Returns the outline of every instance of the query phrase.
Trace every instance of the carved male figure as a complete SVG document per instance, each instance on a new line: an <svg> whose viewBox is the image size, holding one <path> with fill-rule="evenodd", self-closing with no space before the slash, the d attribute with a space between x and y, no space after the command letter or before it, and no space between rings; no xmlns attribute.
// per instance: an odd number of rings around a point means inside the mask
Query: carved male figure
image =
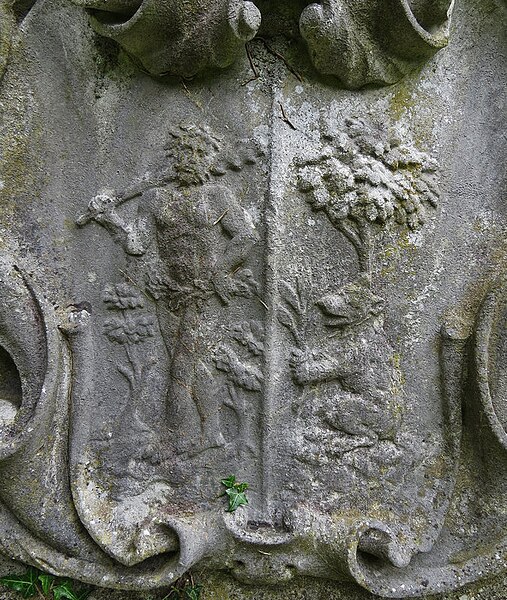
<svg viewBox="0 0 507 600"><path fill-rule="evenodd" d="M258 237L249 214L244 210L228 187L209 181L211 177L226 172L216 165L221 144L205 127L183 126L171 133L166 156L168 160L155 174L149 174L120 195L100 194L90 202L87 213L78 220L79 225L92 220L105 227L130 256L145 257L146 290L157 300L157 311L162 332L171 362L169 392L169 401L177 414L176 421L188 422L190 407L194 406L200 418L202 430L201 449L223 445L224 441L220 432L219 413L220 404L213 377L203 358L210 352L203 341L201 315L203 304L217 298L226 306L234 296L252 294L254 283L250 270L240 269ZM127 222L119 215L118 204L140 195L138 214L134 222ZM181 441L179 445L181 451L190 449L190 444ZM243 157L236 164L237 168L251 159Z"/></svg>

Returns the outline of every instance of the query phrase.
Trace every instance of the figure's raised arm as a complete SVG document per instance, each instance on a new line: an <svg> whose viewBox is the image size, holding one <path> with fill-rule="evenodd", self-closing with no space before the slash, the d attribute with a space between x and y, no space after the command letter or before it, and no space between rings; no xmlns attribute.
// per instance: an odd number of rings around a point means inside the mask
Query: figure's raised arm
<svg viewBox="0 0 507 600"><path fill-rule="evenodd" d="M216 270L212 277L215 292L226 305L234 295L244 295L246 291L240 292L237 281L234 276L237 272L241 274L239 270L251 252L259 237L252 219L248 212L242 207L228 188L221 186L210 186L206 193L206 202L211 226L219 228L227 241L224 252L219 258L216 265ZM257 284L249 271L243 269L243 274L247 275L249 294L254 293Z"/></svg>
<svg viewBox="0 0 507 600"><path fill-rule="evenodd" d="M111 235L115 241L121 245L127 254L138 256L145 253L151 241L154 227L152 214L140 204L136 221L129 222L122 218L117 211L117 207L127 200L140 196L142 192L130 194L127 198L125 193L119 196L112 193L104 193L96 195L89 203L86 212L77 219L76 224L81 227L93 221L104 227Z"/></svg>

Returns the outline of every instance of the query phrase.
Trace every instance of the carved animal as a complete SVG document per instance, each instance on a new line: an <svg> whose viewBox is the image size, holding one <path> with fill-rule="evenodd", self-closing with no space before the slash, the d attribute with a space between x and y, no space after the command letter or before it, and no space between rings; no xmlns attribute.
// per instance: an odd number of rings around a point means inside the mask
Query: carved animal
<svg viewBox="0 0 507 600"><path fill-rule="evenodd" d="M401 412L400 394L401 388L399 375L393 364L393 350L388 341L383 326L383 300L371 292L364 277L343 287L336 293L324 296L316 303L322 314L325 328L332 331L319 346L296 352L293 359L294 379L301 385L320 384L324 390L315 397L321 398L321 404L314 410L330 428L350 434L390 440L398 428Z"/></svg>

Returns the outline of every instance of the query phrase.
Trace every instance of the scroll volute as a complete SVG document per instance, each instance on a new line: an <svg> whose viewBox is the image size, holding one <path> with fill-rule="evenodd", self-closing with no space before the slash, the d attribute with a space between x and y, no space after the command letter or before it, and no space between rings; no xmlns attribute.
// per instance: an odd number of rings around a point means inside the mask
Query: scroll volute
<svg viewBox="0 0 507 600"><path fill-rule="evenodd" d="M449 0L377 0L322 0L322 2L311 4L304 9L300 21L301 34L307 43L313 63L320 73L337 76L344 86L352 89L371 84L380 85L393 84L447 44L448 34L448 16L453 3Z"/></svg>
<svg viewBox="0 0 507 600"><path fill-rule="evenodd" d="M175 75L185 77L192 77L208 68L224 68L231 64L242 49L245 42L254 36L260 25L260 13L252 2L240 0L113 0L74 0L75 3L87 9L91 16L92 25L99 34L114 40L144 69L154 76Z"/></svg>
<svg viewBox="0 0 507 600"><path fill-rule="evenodd" d="M45 405L52 385L48 373L53 371L54 361L48 349L54 343L47 338L53 335L47 333L45 315L26 275L10 260L0 257L0 460L12 456L34 434L45 410Z"/></svg>

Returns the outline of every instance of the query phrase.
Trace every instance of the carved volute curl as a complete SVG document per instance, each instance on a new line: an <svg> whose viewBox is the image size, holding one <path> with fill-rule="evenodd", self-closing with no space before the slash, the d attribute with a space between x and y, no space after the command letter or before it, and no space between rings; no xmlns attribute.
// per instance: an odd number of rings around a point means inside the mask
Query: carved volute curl
<svg viewBox="0 0 507 600"><path fill-rule="evenodd" d="M345 87L355 89L369 84L378 85L393 84L422 63L447 44L449 19L454 0L354 0L348 3L341 0L323 0L305 7L300 18L300 31L308 46L311 59L317 70L323 74L336 76ZM114 40L148 72L154 76L175 75L189 78L209 68L224 68L230 65L239 54L244 43L255 36L261 24L261 13L254 3L246 0L196 0L181 2L174 0L71 0L76 4L85 8L90 14L92 27L101 35ZM0 46L0 74L2 55Z"/></svg>
<svg viewBox="0 0 507 600"><path fill-rule="evenodd" d="M260 24L260 13L252 2L241 0L193 0L189 1L171 0L115 0L111 2L103 0L73 0L77 4L89 10L93 27L99 34L114 40L152 75L172 75L191 77L207 68L214 67L225 68L232 63L245 42L253 38Z"/></svg>
<svg viewBox="0 0 507 600"><path fill-rule="evenodd" d="M322 74L337 76L347 88L354 89L370 84L380 85L393 84L447 44L449 20L453 2L446 0L435 2L420 0L413 2L406 0L355 0L346 3L341 0L324 0L320 3L311 4L303 11L300 21L301 34L307 42L313 63Z"/></svg>
<svg viewBox="0 0 507 600"><path fill-rule="evenodd" d="M505 285L500 280L489 292L484 299L478 317L475 334L475 364L479 396L487 423L496 438L503 448L507 450L507 421L505 411L505 378L503 374L503 368L505 356L505 320L507 305L507 297Z"/></svg>

